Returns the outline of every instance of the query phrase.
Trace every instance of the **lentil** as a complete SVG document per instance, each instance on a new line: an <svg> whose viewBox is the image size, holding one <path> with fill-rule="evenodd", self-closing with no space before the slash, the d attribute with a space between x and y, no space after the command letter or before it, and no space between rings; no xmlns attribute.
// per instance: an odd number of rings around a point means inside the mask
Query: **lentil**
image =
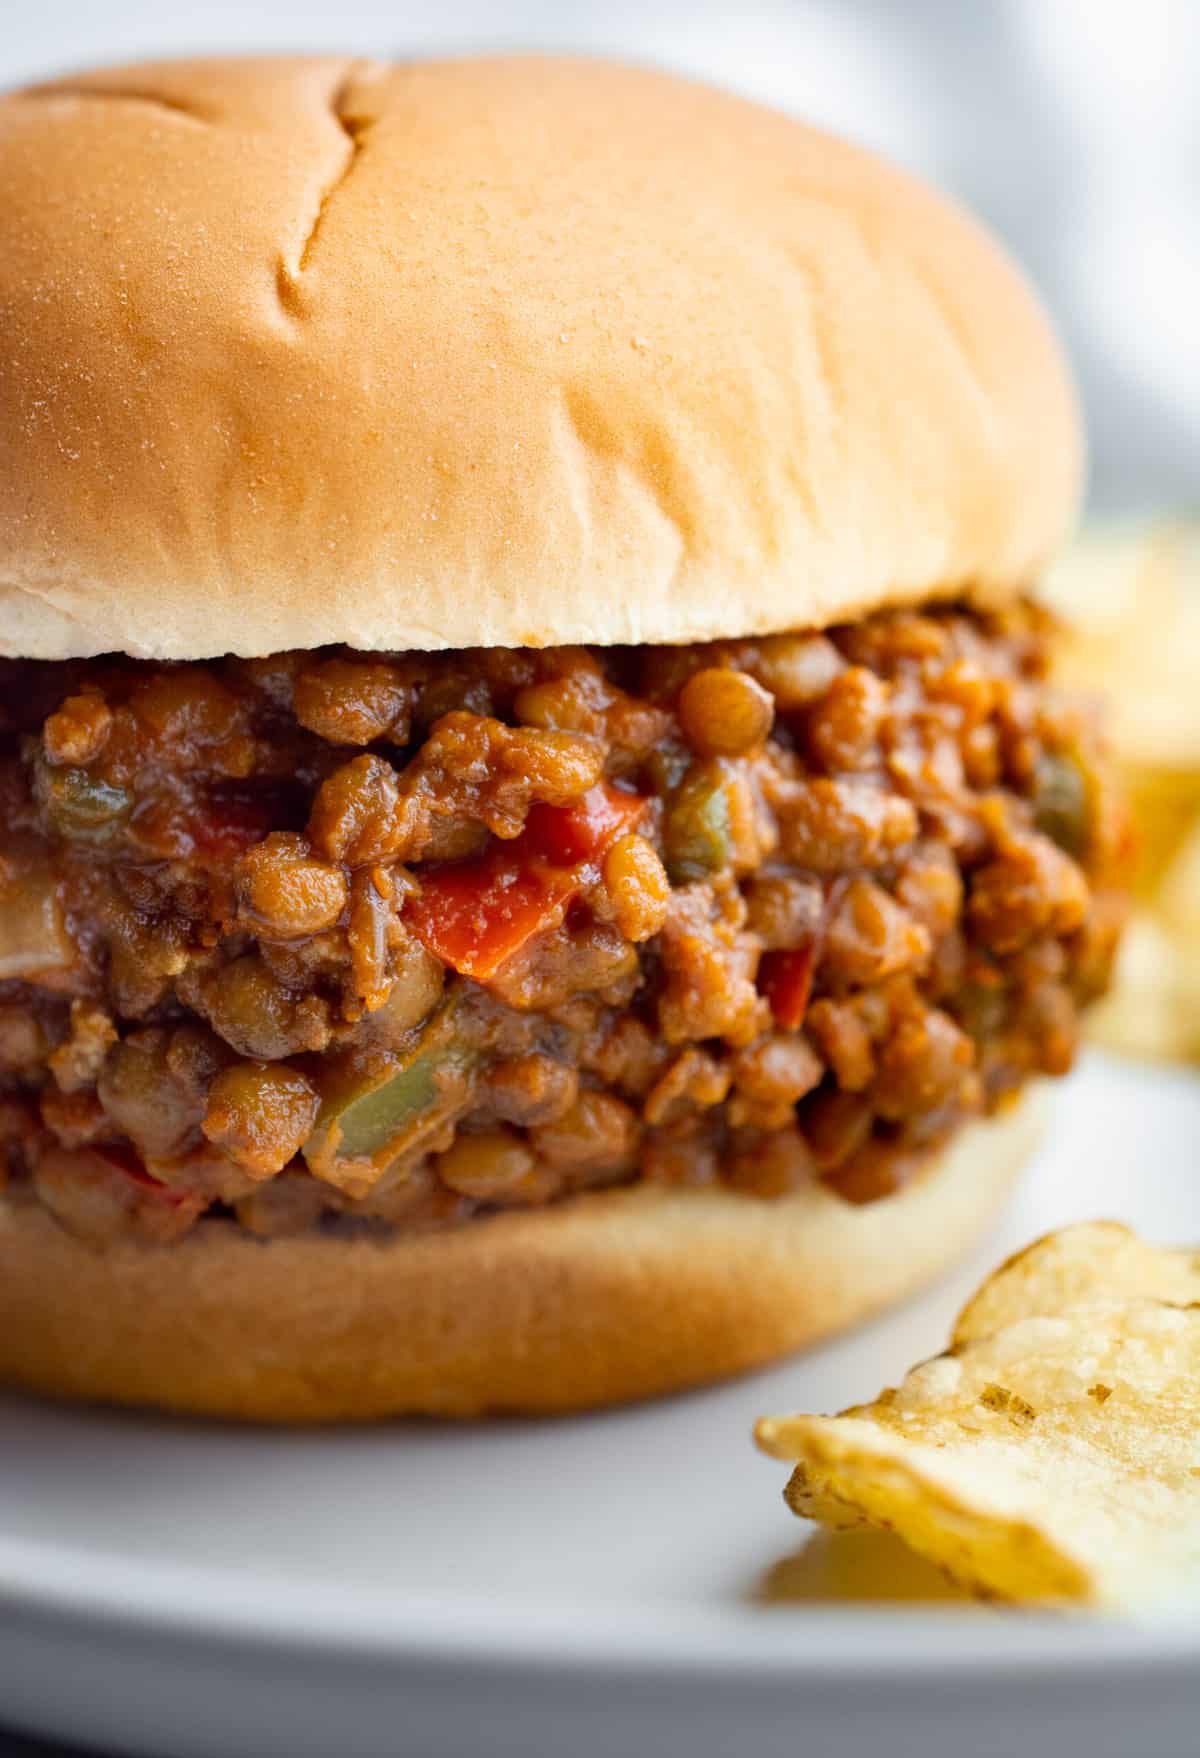
<svg viewBox="0 0 1200 1758"><path fill-rule="evenodd" d="M256 1179L280 1172L294 1158L310 1133L319 1107L318 1095L302 1073L283 1064L260 1065L240 1063L220 1071L208 1091L207 1107L201 1126L205 1137Z"/></svg>
<svg viewBox="0 0 1200 1758"><path fill-rule="evenodd" d="M774 714L773 696L747 672L710 666L693 673L680 691L677 709L681 730L690 747L701 756L739 756L761 745L770 731Z"/></svg>
<svg viewBox="0 0 1200 1758"><path fill-rule="evenodd" d="M304 838L292 833L274 832L246 852L237 865L236 885L242 913L262 938L287 940L308 937L336 923L347 903L347 884L342 868L313 858Z"/></svg>
<svg viewBox="0 0 1200 1758"><path fill-rule="evenodd" d="M642 836L631 834L618 839L605 857L603 875L617 929L626 941L639 942L649 939L660 931L666 918L670 896L670 885L661 861L652 846Z"/></svg>
<svg viewBox="0 0 1200 1758"><path fill-rule="evenodd" d="M536 1168L535 1155L513 1130L496 1129L477 1134L459 1134L450 1147L435 1160L437 1173L445 1185L464 1196L486 1202L522 1184Z"/></svg>

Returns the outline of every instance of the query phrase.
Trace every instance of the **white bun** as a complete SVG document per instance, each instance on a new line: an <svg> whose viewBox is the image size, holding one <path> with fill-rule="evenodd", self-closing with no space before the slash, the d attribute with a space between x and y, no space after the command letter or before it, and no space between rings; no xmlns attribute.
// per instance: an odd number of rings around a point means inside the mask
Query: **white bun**
<svg viewBox="0 0 1200 1758"><path fill-rule="evenodd" d="M0 1202L0 1379L56 1396L272 1421L314 1422L424 1413L465 1417L496 1411L557 1412L663 1394L749 1369L860 1320L929 1280L975 1242L1041 1134L1042 1094L1036 1089L1000 1118L969 1127L921 1180L893 1198L854 1208L819 1187L773 1203L715 1190L673 1192L642 1186L470 1224L458 1231L385 1242L312 1235L260 1243L228 1222L207 1222L173 1248L125 1244L100 1254L73 1241L40 1209Z"/></svg>
<svg viewBox="0 0 1200 1758"><path fill-rule="evenodd" d="M589 61L512 58L388 66L318 58L168 63L96 72L0 99L0 653L51 658L115 650L146 657L191 658L344 642L360 649L680 641L822 624L930 596L1008 594L1034 577L1071 523L1081 477L1077 408L1055 341L1026 285L997 247L957 208L868 154L745 101L655 73Z"/></svg>

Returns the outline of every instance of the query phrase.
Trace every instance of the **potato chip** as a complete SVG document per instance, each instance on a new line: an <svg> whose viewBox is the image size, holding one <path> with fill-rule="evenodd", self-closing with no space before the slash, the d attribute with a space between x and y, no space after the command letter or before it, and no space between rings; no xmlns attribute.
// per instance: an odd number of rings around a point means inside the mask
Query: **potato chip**
<svg viewBox="0 0 1200 1758"><path fill-rule="evenodd" d="M1061 1313L1081 1303L1101 1299L1146 1298L1181 1304L1200 1302L1200 1249L1162 1247L1141 1239L1132 1229L1116 1221L1085 1222L1044 1236L1007 1260L994 1272L959 1314L951 1339L956 1347L988 1335L1026 1317Z"/></svg>
<svg viewBox="0 0 1200 1758"><path fill-rule="evenodd" d="M1183 516L1093 526L1051 573L1046 585L1049 601L1063 616L1062 638L1055 669L1060 682L1104 701L1119 779L1139 830L1134 892L1137 909L1125 937L1109 998L1089 1016L1089 1037L1119 1052L1165 1059L1200 1060L1200 688L1200 523Z"/></svg>
<svg viewBox="0 0 1200 1758"><path fill-rule="evenodd" d="M1127 1606L1182 1592L1200 1576L1200 1309L1150 1300L1093 1300L1061 1313L1026 1317L913 1369L900 1387L838 1417L800 1416L763 1420L755 1433L764 1451L797 1464L785 1494L795 1513L834 1526L865 1524L892 1529L912 1548L979 1592L1014 1600L1054 1605Z"/></svg>
<svg viewBox="0 0 1200 1758"><path fill-rule="evenodd" d="M1061 613L1065 625L1056 671L1063 683L1107 696L1115 749L1126 762L1173 771L1194 770L1200 760L1200 696L1194 683L1200 658L1200 547L1194 522L1177 519L1092 528L1050 573L1043 587L1050 603Z"/></svg>
<svg viewBox="0 0 1200 1758"><path fill-rule="evenodd" d="M1200 754L1193 759L1193 767L1182 769L1147 768L1118 757L1117 763L1120 785L1131 810L1137 831L1136 894L1140 900L1153 905L1166 872L1200 822Z"/></svg>
<svg viewBox="0 0 1200 1758"><path fill-rule="evenodd" d="M1142 910L1128 923L1118 957L1112 991L1088 1016L1088 1034L1091 1041L1119 1053L1162 1059L1200 1058L1200 948L1172 938L1155 916Z"/></svg>
<svg viewBox="0 0 1200 1758"><path fill-rule="evenodd" d="M1200 950L1200 823L1198 823L1175 855L1162 879L1157 901L1158 915L1169 933L1176 939Z"/></svg>

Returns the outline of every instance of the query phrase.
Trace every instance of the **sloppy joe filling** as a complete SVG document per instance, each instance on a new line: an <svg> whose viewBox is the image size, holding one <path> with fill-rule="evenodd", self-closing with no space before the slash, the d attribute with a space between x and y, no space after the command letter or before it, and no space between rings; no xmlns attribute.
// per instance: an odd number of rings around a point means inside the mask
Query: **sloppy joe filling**
<svg viewBox="0 0 1200 1758"><path fill-rule="evenodd" d="M996 615L954 608L883 614L823 632L676 647L362 655L341 649L174 665L115 659L0 665L0 1171L9 1201L40 1204L84 1240L178 1240L208 1211L262 1236L326 1225L425 1230L617 1184L727 1185L753 1199L777 1198L818 1179L851 1203L893 1193L966 1121L994 1108L1031 1076L1071 1067L1080 1006L1104 988L1121 916L1128 838L1089 708L1046 682L1048 624L1025 604Z"/></svg>

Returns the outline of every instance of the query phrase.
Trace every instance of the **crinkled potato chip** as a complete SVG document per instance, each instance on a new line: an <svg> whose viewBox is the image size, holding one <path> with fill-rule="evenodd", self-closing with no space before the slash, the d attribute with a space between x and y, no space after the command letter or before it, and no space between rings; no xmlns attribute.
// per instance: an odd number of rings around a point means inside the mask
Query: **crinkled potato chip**
<svg viewBox="0 0 1200 1758"><path fill-rule="evenodd" d="M762 1420L755 1432L764 1451L797 1464L785 1495L795 1513L834 1526L865 1524L892 1529L911 1547L978 1592L1024 1602L1117 1608L1173 1595L1200 1579L1200 1309L1141 1299L1095 1299L1057 1314L1025 1317L913 1369L901 1386L837 1417L799 1416Z"/></svg>
<svg viewBox="0 0 1200 1758"><path fill-rule="evenodd" d="M1146 910L1135 913L1124 934L1114 975L1114 988L1089 1015L1088 1034L1092 1041L1122 1053L1173 1060L1200 1057L1200 950L1172 938L1157 917Z"/></svg>
<svg viewBox="0 0 1200 1758"><path fill-rule="evenodd" d="M1162 880L1158 897L1158 912L1168 931L1178 939L1194 947L1200 942L1200 825L1194 825L1186 840L1177 852Z"/></svg>
<svg viewBox="0 0 1200 1758"><path fill-rule="evenodd" d="M958 1316L951 1339L955 1346L976 1340L1024 1317L1060 1313L1082 1302L1098 1299L1145 1298L1183 1304L1200 1301L1200 1249L1164 1247L1142 1240L1131 1228L1114 1221L1095 1221L1075 1225L1043 1237L1010 1258L991 1275Z"/></svg>
<svg viewBox="0 0 1200 1758"><path fill-rule="evenodd" d="M1062 614L1065 624L1056 672L1071 687L1102 690L1108 702L1115 750L1125 761L1166 770L1193 770L1200 759L1200 697L1195 688L1196 663L1200 656L1200 537L1196 523L1184 518L1094 527L1051 570L1044 586L1049 603Z"/></svg>
<svg viewBox="0 0 1200 1758"><path fill-rule="evenodd" d="M1050 601L1065 617L1056 669L1060 682L1107 700L1109 731L1125 794L1139 829L1134 913L1124 937L1109 994L1090 1015L1088 1033L1092 1041L1123 1053L1169 1060L1200 1061L1200 689L1200 521L1184 516L1095 526L1052 570L1046 583Z"/></svg>

